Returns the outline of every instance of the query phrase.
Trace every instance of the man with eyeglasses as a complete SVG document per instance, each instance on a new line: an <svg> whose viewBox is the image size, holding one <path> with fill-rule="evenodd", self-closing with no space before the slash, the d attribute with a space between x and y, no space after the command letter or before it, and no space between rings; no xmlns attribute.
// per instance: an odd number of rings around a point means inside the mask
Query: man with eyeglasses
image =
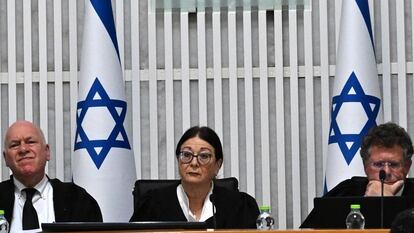
<svg viewBox="0 0 414 233"><path fill-rule="evenodd" d="M368 177L353 177L340 183L325 195L325 197L334 196L381 196L381 187L380 172L382 169L385 173L384 182L384 196L399 196L414 195L414 180L410 178L406 178L412 163L411 159L413 152L413 145L409 135L403 128L394 123L389 122L378 126L371 129L362 141L360 152L363 162L365 172Z"/></svg>

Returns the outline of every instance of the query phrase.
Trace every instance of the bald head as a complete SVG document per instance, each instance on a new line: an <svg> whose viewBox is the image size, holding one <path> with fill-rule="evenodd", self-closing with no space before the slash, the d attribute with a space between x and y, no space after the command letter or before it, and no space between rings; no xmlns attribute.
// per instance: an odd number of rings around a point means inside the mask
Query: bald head
<svg viewBox="0 0 414 233"><path fill-rule="evenodd" d="M3 155L7 166L13 171L13 176L21 182L27 187L33 187L41 181L45 175L46 162L50 160L50 154L49 145L46 143L44 135L39 127L28 121L15 121L7 130L5 134Z"/></svg>
<svg viewBox="0 0 414 233"><path fill-rule="evenodd" d="M37 126L31 122L30 121L22 120L18 120L10 125L10 126L6 131L3 141L4 142L4 146L6 149L6 144L7 138L8 138L11 131L17 128L23 127L27 127L32 128L41 136L41 139L44 144L46 144L45 136L44 135L42 130Z"/></svg>

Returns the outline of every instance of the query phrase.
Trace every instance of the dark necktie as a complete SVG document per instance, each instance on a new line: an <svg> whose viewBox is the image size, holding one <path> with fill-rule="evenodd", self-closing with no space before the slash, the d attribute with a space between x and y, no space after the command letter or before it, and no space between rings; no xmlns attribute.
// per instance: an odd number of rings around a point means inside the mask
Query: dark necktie
<svg viewBox="0 0 414 233"><path fill-rule="evenodd" d="M38 229L39 227L38 218L37 213L33 205L32 200L33 196L36 192L36 189L32 188L28 188L21 190L26 193L26 200L23 209L23 217L22 221L23 225L23 230Z"/></svg>

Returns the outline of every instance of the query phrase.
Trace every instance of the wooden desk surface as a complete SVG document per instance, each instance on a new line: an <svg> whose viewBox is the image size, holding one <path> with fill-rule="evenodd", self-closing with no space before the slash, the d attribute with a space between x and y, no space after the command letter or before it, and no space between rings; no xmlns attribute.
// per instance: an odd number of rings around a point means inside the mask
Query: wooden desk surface
<svg viewBox="0 0 414 233"><path fill-rule="evenodd" d="M184 233L206 233L210 232L221 233L234 233L238 232L251 233L389 233L390 229L369 229L359 230L337 229L298 229L276 230L265 231L253 230L239 230L235 229L231 230L188 230L170 229L168 230L133 230L111 231L87 231L90 233L110 233L117 232L128 233L151 232L161 233L165 232ZM83 232L78 233L85 233L85 231L81 231ZM76 231L71 233L77 233Z"/></svg>

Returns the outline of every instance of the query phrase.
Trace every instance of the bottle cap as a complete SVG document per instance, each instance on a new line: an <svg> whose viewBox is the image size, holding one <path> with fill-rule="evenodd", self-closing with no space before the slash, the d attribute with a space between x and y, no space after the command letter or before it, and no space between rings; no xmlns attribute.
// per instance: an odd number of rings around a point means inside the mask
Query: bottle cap
<svg viewBox="0 0 414 233"><path fill-rule="evenodd" d="M268 211L266 212L270 211L270 206L264 205L262 206L260 206L259 209L261 211Z"/></svg>
<svg viewBox="0 0 414 233"><path fill-rule="evenodd" d="M360 209L360 204L351 204L350 208L353 209Z"/></svg>
<svg viewBox="0 0 414 233"><path fill-rule="evenodd" d="M4 210L0 210L0 215L4 215Z"/></svg>

